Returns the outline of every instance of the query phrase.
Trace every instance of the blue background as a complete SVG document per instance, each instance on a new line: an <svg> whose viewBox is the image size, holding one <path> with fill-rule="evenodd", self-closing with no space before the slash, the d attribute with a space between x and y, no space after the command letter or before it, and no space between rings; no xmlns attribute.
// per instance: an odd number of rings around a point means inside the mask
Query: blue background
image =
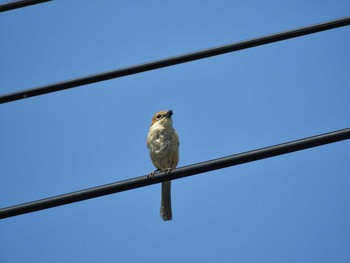
<svg viewBox="0 0 350 263"><path fill-rule="evenodd" d="M350 97L350 27L344 27L328 31L193 62L0 105L0 208L144 175L153 170L145 142L152 115L160 109L173 109L174 125L180 136L180 166L186 165L349 127ZM350 190L349 140L173 181L173 222L163 222L159 216L160 184L6 219L0 221L0 262L16 262L350 262L350 215L349 210ZM346 0L324 1L74 1L61 0L19 9L0 14L0 90L3 94L221 45L339 18L349 15L350 2Z"/></svg>

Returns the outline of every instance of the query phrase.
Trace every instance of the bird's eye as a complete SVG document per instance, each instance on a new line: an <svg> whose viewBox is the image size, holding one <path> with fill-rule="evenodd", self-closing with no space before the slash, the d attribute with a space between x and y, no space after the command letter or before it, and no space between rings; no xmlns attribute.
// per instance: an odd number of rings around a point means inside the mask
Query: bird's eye
<svg viewBox="0 0 350 263"><path fill-rule="evenodd" d="M161 114L159 114L155 117L158 119L162 118L161 117Z"/></svg>

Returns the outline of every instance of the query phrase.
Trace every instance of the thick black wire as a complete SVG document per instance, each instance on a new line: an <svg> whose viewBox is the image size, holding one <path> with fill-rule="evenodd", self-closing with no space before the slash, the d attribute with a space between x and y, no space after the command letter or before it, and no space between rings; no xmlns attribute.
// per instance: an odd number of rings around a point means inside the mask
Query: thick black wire
<svg viewBox="0 0 350 263"><path fill-rule="evenodd" d="M51 1L53 0L21 0L19 1L14 1L3 4L0 4L0 12L8 11L11 10L24 7L41 3Z"/></svg>
<svg viewBox="0 0 350 263"><path fill-rule="evenodd" d="M0 219L6 218L50 208L63 205L85 200L115 193L133 189L158 183L168 180L172 180L219 169L263 159L301 150L335 142L343 140L350 139L350 128L345 129L289 142L277 145L255 150L225 157L191 165L175 169L171 171L170 175L167 175L162 172L155 174L154 178L150 180L147 176L143 176L105 185L70 193L18 205L0 209Z"/></svg>
<svg viewBox="0 0 350 263"><path fill-rule="evenodd" d="M182 55L155 61L128 67L84 77L43 86L31 89L11 93L0 96L0 103L5 103L31 97L76 87L89 84L139 73L161 68L214 56L236 51L258 46L310 34L336 28L344 26L350 25L350 17L343 18L323 23L296 29L284 32L253 39L212 48Z"/></svg>

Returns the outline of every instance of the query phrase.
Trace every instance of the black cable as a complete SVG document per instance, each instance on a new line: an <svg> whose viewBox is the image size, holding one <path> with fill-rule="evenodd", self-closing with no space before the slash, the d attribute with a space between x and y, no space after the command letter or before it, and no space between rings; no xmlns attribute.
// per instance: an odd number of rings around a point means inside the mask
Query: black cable
<svg viewBox="0 0 350 263"><path fill-rule="evenodd" d="M0 96L0 103L5 103L31 97L76 87L89 84L139 73L179 64L210 57L236 51L258 46L310 34L336 28L344 26L350 25L350 17L347 17L323 23L296 29L284 32L244 41L199 51L182 55L159 60L142 64L119 69L111 71L83 77L71 80L60 82L26 90L7 94Z"/></svg>
<svg viewBox="0 0 350 263"><path fill-rule="evenodd" d="M0 4L0 12L8 11L11 10L28 6L33 5L50 1L53 1L51 0L22 0L18 1L14 1L3 4Z"/></svg>
<svg viewBox="0 0 350 263"><path fill-rule="evenodd" d="M272 157L309 148L310 148L343 140L350 139L350 128L306 138L277 145L238 154L191 165L175 169L171 171L170 175L166 175L162 172L156 173L153 179L148 179L148 176L143 176L105 185L70 193L18 205L0 209L0 219L11 217L67 204L111 194L150 185L162 182L168 180L172 180L227 167L241 164Z"/></svg>

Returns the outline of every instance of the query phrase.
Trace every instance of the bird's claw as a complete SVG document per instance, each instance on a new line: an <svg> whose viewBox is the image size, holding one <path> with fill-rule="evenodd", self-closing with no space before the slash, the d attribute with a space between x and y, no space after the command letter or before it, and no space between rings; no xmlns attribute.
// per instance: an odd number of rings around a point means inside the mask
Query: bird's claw
<svg viewBox="0 0 350 263"><path fill-rule="evenodd" d="M164 170L164 173L167 175L169 175L172 169L173 168L168 168Z"/></svg>
<svg viewBox="0 0 350 263"><path fill-rule="evenodd" d="M148 180L149 179L153 179L155 175L155 173L159 171L159 169L156 170L151 172L147 175ZM172 168L166 168L163 172L167 175L169 175L171 172Z"/></svg>
<svg viewBox="0 0 350 263"><path fill-rule="evenodd" d="M151 172L147 175L148 180L149 179L153 179L154 177L155 171Z"/></svg>
<svg viewBox="0 0 350 263"><path fill-rule="evenodd" d="M148 179L153 179L156 172L159 171L158 168L157 170L150 172L147 176Z"/></svg>

